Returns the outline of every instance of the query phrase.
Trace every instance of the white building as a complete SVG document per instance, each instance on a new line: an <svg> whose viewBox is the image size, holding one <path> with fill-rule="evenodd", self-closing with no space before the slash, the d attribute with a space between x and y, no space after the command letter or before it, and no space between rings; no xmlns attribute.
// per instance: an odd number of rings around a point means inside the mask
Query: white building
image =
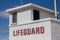
<svg viewBox="0 0 60 40"><path fill-rule="evenodd" d="M24 5L13 8L6 10L7 13L9 13L9 40L60 40L60 20L58 20L55 18L55 14L53 10L48 9L37 5L35 4L30 3L25 5Z"/></svg>

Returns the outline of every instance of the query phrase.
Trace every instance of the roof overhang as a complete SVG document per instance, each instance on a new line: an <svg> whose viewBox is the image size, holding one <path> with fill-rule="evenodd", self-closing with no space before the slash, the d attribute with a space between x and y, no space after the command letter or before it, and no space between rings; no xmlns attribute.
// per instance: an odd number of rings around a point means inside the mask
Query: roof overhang
<svg viewBox="0 0 60 40"><path fill-rule="evenodd" d="M30 3L25 5L24 5L13 8L6 10L7 13L14 11L19 10L26 8L31 8L29 7L33 8L32 7L44 10L50 12L54 13L54 11L44 7L36 5L37 4Z"/></svg>

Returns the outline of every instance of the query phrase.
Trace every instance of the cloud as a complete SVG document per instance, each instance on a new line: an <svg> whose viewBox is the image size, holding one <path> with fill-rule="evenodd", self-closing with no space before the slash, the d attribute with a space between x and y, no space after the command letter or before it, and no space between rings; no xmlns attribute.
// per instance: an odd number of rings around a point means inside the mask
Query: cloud
<svg viewBox="0 0 60 40"><path fill-rule="evenodd" d="M9 16L9 14L4 11L0 11L0 17L8 18Z"/></svg>
<svg viewBox="0 0 60 40"><path fill-rule="evenodd" d="M7 37L5 38L0 38L0 40L9 40L9 38Z"/></svg>
<svg viewBox="0 0 60 40"><path fill-rule="evenodd" d="M8 35L9 31L8 28L4 28L4 24L3 26L0 22L0 40L9 40ZM4 11L0 11L0 17L7 18L9 18L9 14Z"/></svg>

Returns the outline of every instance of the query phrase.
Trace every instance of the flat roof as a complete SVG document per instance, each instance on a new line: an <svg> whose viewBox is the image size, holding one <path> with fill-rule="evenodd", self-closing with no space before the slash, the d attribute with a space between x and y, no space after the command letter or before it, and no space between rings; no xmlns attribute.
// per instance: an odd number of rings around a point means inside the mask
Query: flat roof
<svg viewBox="0 0 60 40"><path fill-rule="evenodd" d="M7 9L6 12L8 12L8 13L13 11L18 10L25 8L33 7L37 8L50 12L54 13L54 11L44 7L31 3L23 5L13 8Z"/></svg>

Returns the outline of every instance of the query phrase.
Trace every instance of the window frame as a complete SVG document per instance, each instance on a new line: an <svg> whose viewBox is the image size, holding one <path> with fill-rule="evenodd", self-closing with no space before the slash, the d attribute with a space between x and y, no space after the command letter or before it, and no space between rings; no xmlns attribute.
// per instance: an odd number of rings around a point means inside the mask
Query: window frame
<svg viewBox="0 0 60 40"><path fill-rule="evenodd" d="M12 23L17 23L17 12L13 12L12 15Z"/></svg>
<svg viewBox="0 0 60 40"><path fill-rule="evenodd" d="M40 19L40 11L35 9L33 9L33 20L38 20ZM38 11L38 18L36 19L34 17L34 10L37 11ZM35 14L35 16L36 16L36 15Z"/></svg>

